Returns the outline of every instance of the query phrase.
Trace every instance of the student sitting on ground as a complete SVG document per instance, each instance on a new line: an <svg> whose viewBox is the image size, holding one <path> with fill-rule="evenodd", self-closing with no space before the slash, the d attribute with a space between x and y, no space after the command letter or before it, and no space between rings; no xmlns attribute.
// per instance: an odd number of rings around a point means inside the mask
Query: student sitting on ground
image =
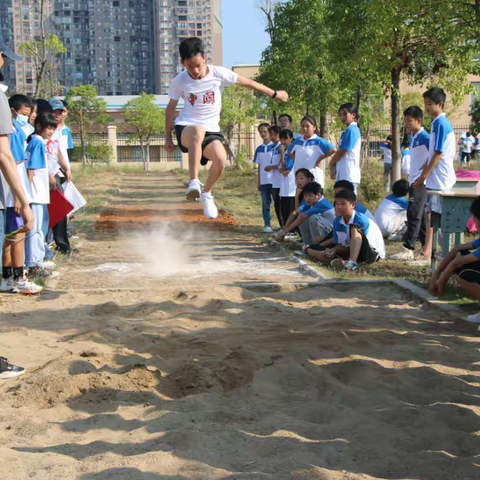
<svg viewBox="0 0 480 480"><path fill-rule="evenodd" d="M344 189L335 194L335 209L337 216L333 224L333 237L323 241L320 245L307 245L302 248L303 252L335 268L339 268L349 271L358 271L358 263L373 263L380 259L385 257L385 245L382 235L378 226L366 216L355 211L356 196L353 191Z"/></svg>
<svg viewBox="0 0 480 480"><path fill-rule="evenodd" d="M456 246L443 260L433 275L430 282L430 290L433 295L440 297L443 295L445 287L449 279L453 276L456 282L463 287L474 297L480 301L480 238L472 242ZM472 204L470 210L476 227L480 232L480 196ZM467 317L467 321L473 323L480 323L480 312Z"/></svg>
<svg viewBox="0 0 480 480"><path fill-rule="evenodd" d="M350 190L355 193L355 188L353 183L347 180L340 180L335 183L334 188L334 192L335 194L339 192L344 189ZM360 213L366 216L375 222L376 222L374 215L363 205L359 203L356 203L355 208L356 212Z"/></svg>
<svg viewBox="0 0 480 480"><path fill-rule="evenodd" d="M297 171L294 175L294 180L296 187L294 192L293 203L293 207L288 215L285 216L285 225L294 211L299 209L304 199L303 196L303 188L309 183L314 181L314 176L308 169L302 168ZM285 235L284 239L289 240L295 240L299 238L300 231L297 227L295 230ZM285 157L291 158L287 153Z"/></svg>
<svg viewBox="0 0 480 480"><path fill-rule="evenodd" d="M393 193L387 196L380 204L375 214L375 220L381 231L385 239L393 236L402 234L405 229L407 218L407 211L409 204L408 200L404 197L409 193L409 185L407 180L402 179L396 182L393 186Z"/></svg>
<svg viewBox="0 0 480 480"><path fill-rule="evenodd" d="M303 187L303 201L299 208L292 213L287 221L283 231L276 237L280 240L283 240L286 234L299 227L302 237L302 242L307 245L314 242L315 238L328 235L333 230L333 223L335 216L335 212L334 208L323 195L323 189L319 183L312 182Z"/></svg>

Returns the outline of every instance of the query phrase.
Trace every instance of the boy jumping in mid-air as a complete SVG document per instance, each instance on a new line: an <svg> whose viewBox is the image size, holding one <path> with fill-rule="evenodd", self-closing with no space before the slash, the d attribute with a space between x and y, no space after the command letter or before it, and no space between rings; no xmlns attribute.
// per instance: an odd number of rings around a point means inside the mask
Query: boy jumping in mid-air
<svg viewBox="0 0 480 480"><path fill-rule="evenodd" d="M186 68L171 83L169 92L170 100L166 112L166 149L173 153L172 127L175 120L175 131L180 149L189 156L190 183L186 195L188 200L195 200L201 198L205 216L212 219L218 217L218 211L211 193L213 186L222 174L226 161L226 152L222 143L225 139L220 131L219 123L221 108L221 98L223 87L234 84L240 85L284 102L288 102L288 94L284 91L276 91L247 78L238 75L232 71L223 67L207 65L203 42L198 38L189 38L182 41L179 47L182 65ZM198 177L200 164L205 165L210 159L212 163L206 183L202 190ZM184 107L176 120L175 109L180 98L184 99Z"/></svg>

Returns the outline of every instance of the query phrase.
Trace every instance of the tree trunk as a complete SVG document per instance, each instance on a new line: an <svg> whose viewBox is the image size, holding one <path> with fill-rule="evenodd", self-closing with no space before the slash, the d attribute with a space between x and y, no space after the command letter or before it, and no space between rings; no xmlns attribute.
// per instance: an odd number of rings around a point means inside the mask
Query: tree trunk
<svg viewBox="0 0 480 480"><path fill-rule="evenodd" d="M366 165L368 165L368 161L370 154L370 134L371 130L369 125L364 133L364 139L362 143L361 154L361 167L362 169L366 162Z"/></svg>
<svg viewBox="0 0 480 480"><path fill-rule="evenodd" d="M149 141L146 145L146 168L145 170L147 174L149 172L150 162L150 144Z"/></svg>
<svg viewBox="0 0 480 480"><path fill-rule="evenodd" d="M80 121L79 125L80 129L80 136L82 152L83 164L86 165L87 161L86 151L85 138L85 127L83 121L83 115L81 111L80 112Z"/></svg>
<svg viewBox="0 0 480 480"><path fill-rule="evenodd" d="M392 85L391 92L391 118L392 140L392 184L401 179L401 143L400 132L401 128L400 117L400 83L402 67L392 69L391 74Z"/></svg>
<svg viewBox="0 0 480 480"><path fill-rule="evenodd" d="M360 114L361 103L363 94L362 90L360 85L357 85L356 94L356 103L358 115Z"/></svg>
<svg viewBox="0 0 480 480"><path fill-rule="evenodd" d="M320 137L326 138L327 132L327 118L326 113L322 112L320 112L319 125L319 129Z"/></svg>
<svg viewBox="0 0 480 480"><path fill-rule="evenodd" d="M273 113L273 125L278 125L277 116L277 112L274 108Z"/></svg>

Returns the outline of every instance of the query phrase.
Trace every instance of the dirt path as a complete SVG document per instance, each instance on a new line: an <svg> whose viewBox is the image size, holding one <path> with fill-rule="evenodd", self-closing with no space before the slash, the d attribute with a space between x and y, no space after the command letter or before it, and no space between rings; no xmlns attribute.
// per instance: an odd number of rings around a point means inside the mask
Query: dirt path
<svg viewBox="0 0 480 480"><path fill-rule="evenodd" d="M295 264L232 227L234 220L224 213L217 222L204 223L199 207L182 201L183 188L172 176L123 176L119 191L81 243L81 252L39 298L1 297L0 352L30 369L24 377L0 384L0 480L43 479L275 479L478 479L480 475L480 340L472 335L472 329L419 305L395 287L366 285L301 285L311 279L301 276ZM260 285L266 281L278 284L274 289Z"/></svg>

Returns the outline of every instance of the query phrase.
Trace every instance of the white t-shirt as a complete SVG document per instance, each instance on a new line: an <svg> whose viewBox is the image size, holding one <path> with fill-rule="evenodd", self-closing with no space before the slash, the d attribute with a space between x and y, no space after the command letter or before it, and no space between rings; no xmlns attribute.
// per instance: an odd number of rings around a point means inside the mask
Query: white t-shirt
<svg viewBox="0 0 480 480"><path fill-rule="evenodd" d="M409 203L404 197L396 197L395 195L391 194L384 199L379 205L375 215L375 220L381 231L384 237L388 237L399 231L404 225L407 220L407 211Z"/></svg>
<svg viewBox="0 0 480 480"><path fill-rule="evenodd" d="M380 148L382 151L384 158L384 163L387 164L392 164L392 153L391 146L385 143L380 144Z"/></svg>
<svg viewBox="0 0 480 480"><path fill-rule="evenodd" d="M345 154L336 164L336 181L347 180L357 185L361 182L360 158L361 150L361 134L357 122L352 122L344 131L341 136L339 148L347 151Z"/></svg>
<svg viewBox="0 0 480 480"><path fill-rule="evenodd" d="M441 152L442 156L436 167L427 178L426 183L427 189L438 190L449 190L456 184L456 176L454 168L454 163L456 151L456 146L455 135L451 124L446 117L444 112L433 120L431 129L429 155L429 163L436 152Z"/></svg>
<svg viewBox="0 0 480 480"><path fill-rule="evenodd" d="M259 169L260 185L272 185L272 172L265 171L265 167L272 165L272 160L274 145L272 141L268 144L263 144L257 147L254 158L253 162L257 164Z"/></svg>
<svg viewBox="0 0 480 480"><path fill-rule="evenodd" d="M175 77L170 86L169 93L169 97L174 100L184 99L184 106L174 124L186 126L189 125L201 126L205 128L207 132L219 132L220 128L219 124L222 101L223 88L236 83L238 79L238 75L229 69L222 67L208 65L208 73L203 79L197 80L193 79L186 70Z"/></svg>
<svg viewBox="0 0 480 480"><path fill-rule="evenodd" d="M281 156L279 150L282 145L279 141L274 147L272 154L271 165L281 168ZM283 182L283 176L277 168L271 172L272 184L272 188L276 188L280 189Z"/></svg>
<svg viewBox="0 0 480 480"><path fill-rule="evenodd" d="M296 184L294 168L294 161L285 151L285 170L289 172L288 176L284 176L282 173L282 183L280 189L280 197L295 197L296 193Z"/></svg>
<svg viewBox="0 0 480 480"><path fill-rule="evenodd" d="M322 167L316 167L315 165L319 158L329 152L334 146L326 140L314 134L311 138L307 139L302 137L292 142L288 150L289 153L295 153L295 159L294 168L295 172L303 168L308 169L314 176L314 181L318 183L323 187L325 186L325 177Z"/></svg>
<svg viewBox="0 0 480 480"><path fill-rule="evenodd" d="M473 144L472 137L465 137L463 141L464 142L465 150L466 153L471 153L473 149Z"/></svg>
<svg viewBox="0 0 480 480"><path fill-rule="evenodd" d="M60 133L59 132L60 140L60 150L62 154L64 160L69 169L70 168L70 164L68 152L69 144L69 140L68 129L69 128L64 125L63 127L59 127Z"/></svg>
<svg viewBox="0 0 480 480"><path fill-rule="evenodd" d="M60 171L59 158L59 151L61 151L62 135L62 128L57 128L50 139L46 141L47 161L48 170L52 175L56 175Z"/></svg>
<svg viewBox="0 0 480 480"><path fill-rule="evenodd" d="M423 168L427 163L429 155L430 136L422 127L415 135L410 137L410 143L411 147L410 152L410 164L409 181L412 185L419 177L422 174Z"/></svg>
<svg viewBox="0 0 480 480"><path fill-rule="evenodd" d="M26 151L28 160L27 163L27 169L33 170L32 191L32 203L41 204L50 204L49 172L47 162L46 143L44 139L38 135L34 135L27 147Z"/></svg>
<svg viewBox="0 0 480 480"><path fill-rule="evenodd" d="M378 253L379 257L383 259L386 255L384 239L380 230L376 223L361 213L355 211L347 225L344 219L340 216L335 219L333 224L334 238L334 243L342 245L346 247L350 247L350 225L357 225L362 228L368 240L371 247Z"/></svg>

